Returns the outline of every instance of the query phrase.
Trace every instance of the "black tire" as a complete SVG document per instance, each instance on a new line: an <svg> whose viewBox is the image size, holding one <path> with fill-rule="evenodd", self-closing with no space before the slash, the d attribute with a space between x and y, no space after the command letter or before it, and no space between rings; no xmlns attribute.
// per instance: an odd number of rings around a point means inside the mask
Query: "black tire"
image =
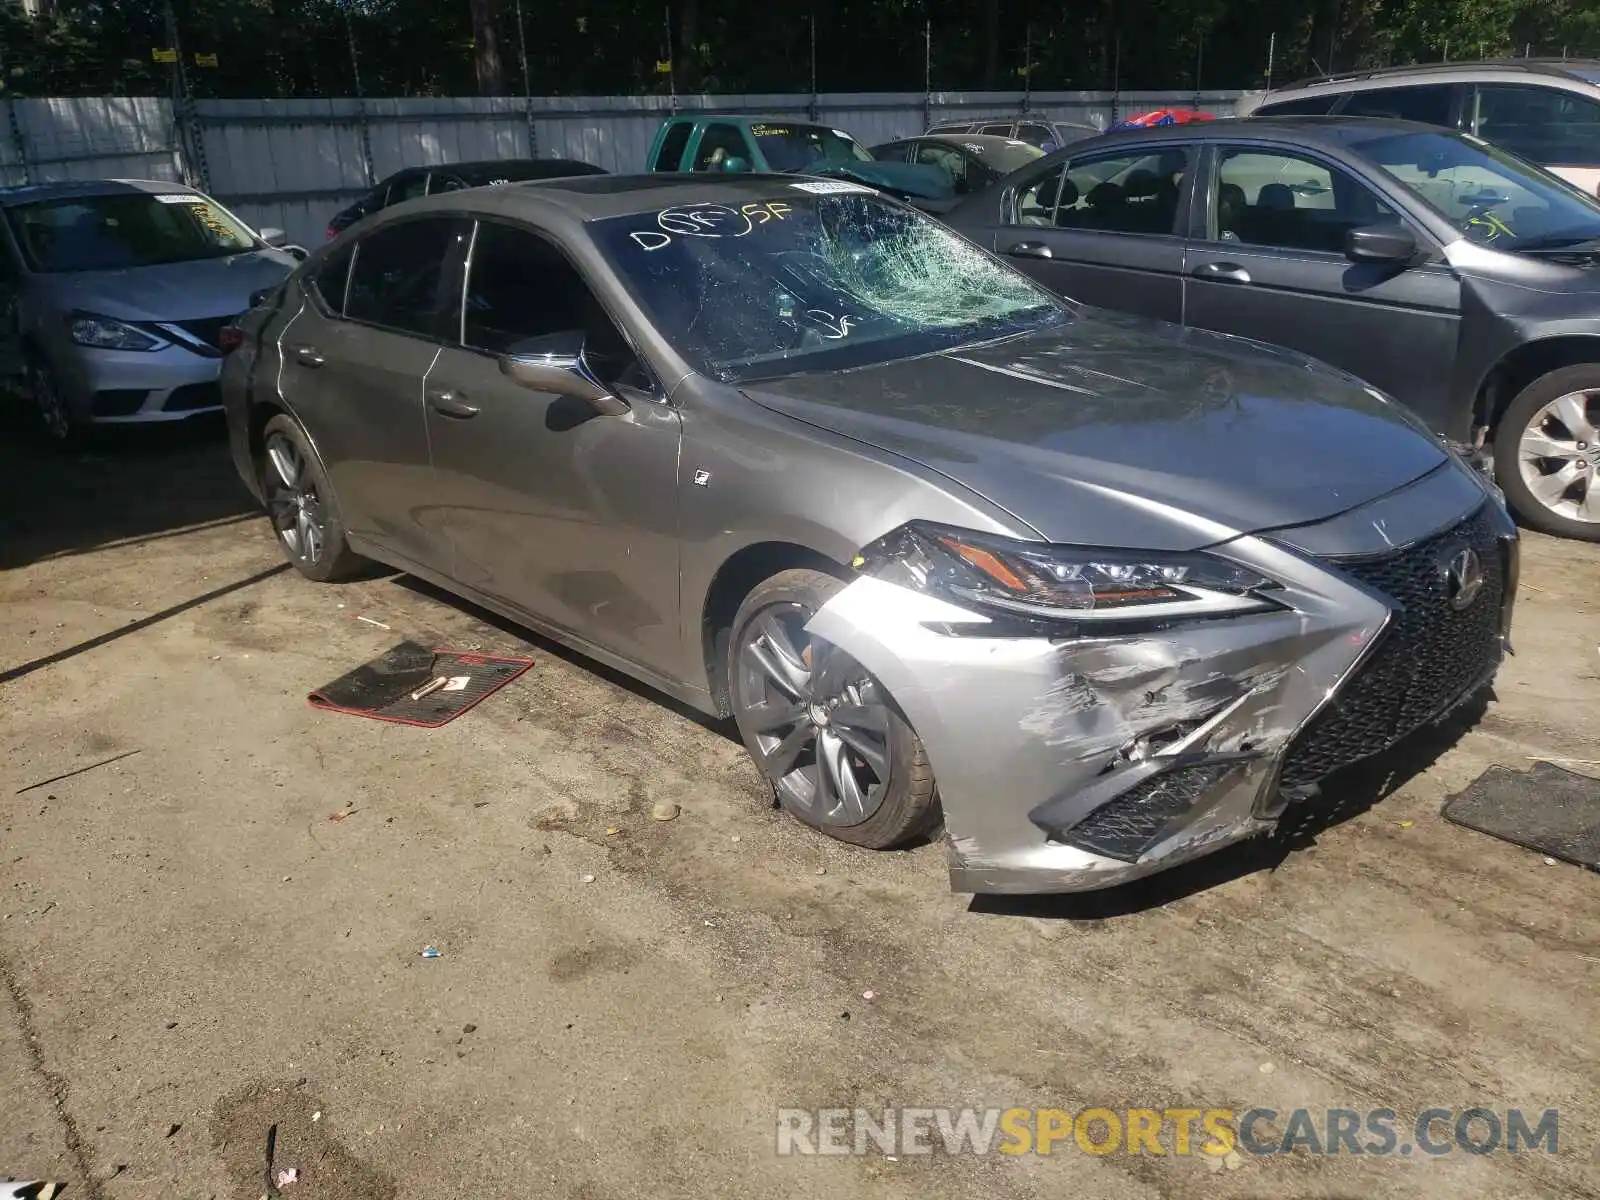
<svg viewBox="0 0 1600 1200"><path fill-rule="evenodd" d="M1495 477L1516 517L1527 526L1558 536L1589 541L1600 541L1600 520L1591 521L1555 512L1538 498L1522 477L1519 449L1531 422L1553 401L1576 392L1594 393L1588 404L1591 425L1600 423L1600 363L1567 367L1545 374L1523 389L1505 410L1494 432ZM1600 482L1593 477L1600 472L1600 454L1592 437L1584 442L1582 473L1588 477L1579 482L1590 489L1600 489Z"/></svg>
<svg viewBox="0 0 1600 1200"><path fill-rule="evenodd" d="M883 710L889 780L878 789L876 807L862 821L822 820L775 780L763 764L767 758L750 723L751 709L741 703L741 651L763 617L778 613L787 621L802 624L845 586L839 579L815 569L791 569L772 576L749 593L735 615L727 642L727 676L735 720L748 751L779 804L799 820L839 840L874 849L889 849L934 833L942 819L934 777L924 746L891 698L858 664L837 652L873 691L874 707ZM807 663L813 663L812 648L825 643L810 641L802 655ZM866 760L845 747L859 768L866 768Z"/></svg>
<svg viewBox="0 0 1600 1200"><path fill-rule="evenodd" d="M76 450L86 445L88 425L73 411L69 400L48 364L41 358L34 356L28 361L26 384L29 412L39 433L51 446L64 451Z"/></svg>
<svg viewBox="0 0 1600 1200"><path fill-rule="evenodd" d="M319 582L333 582L349 578L361 572L368 562L349 548L336 497L321 462L300 425L291 417L279 413L268 421L262 431L263 452L257 466L279 544L289 562L306 578ZM286 473L299 482L297 488L280 468L277 456L288 444L294 450L294 468ZM321 535L310 539L298 517L304 506ZM309 497L303 507L298 496Z"/></svg>

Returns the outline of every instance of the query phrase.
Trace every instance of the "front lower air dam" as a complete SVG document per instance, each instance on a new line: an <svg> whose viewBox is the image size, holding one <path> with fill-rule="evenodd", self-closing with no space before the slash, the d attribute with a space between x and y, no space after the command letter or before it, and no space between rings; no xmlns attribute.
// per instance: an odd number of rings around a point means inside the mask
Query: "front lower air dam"
<svg viewBox="0 0 1600 1200"><path fill-rule="evenodd" d="M1157 632L1054 637L1005 631L980 612L870 575L856 578L813 617L807 630L850 653L882 683L924 742L938 785L949 838L952 888L965 892L1036 893L1088 890L1125 882L1273 828L1279 766L1288 742L1360 663L1392 617L1389 604L1306 557L1257 537L1228 542L1226 556L1281 583L1277 610L1181 623Z"/></svg>

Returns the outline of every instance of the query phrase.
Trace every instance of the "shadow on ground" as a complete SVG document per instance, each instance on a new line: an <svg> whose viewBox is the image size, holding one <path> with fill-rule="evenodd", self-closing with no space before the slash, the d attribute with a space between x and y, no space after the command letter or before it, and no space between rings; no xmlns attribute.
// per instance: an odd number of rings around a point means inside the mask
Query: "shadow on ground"
<svg viewBox="0 0 1600 1200"><path fill-rule="evenodd" d="M114 542L153 540L181 529L209 523L253 519L261 512L238 478L229 456L222 419L208 416L179 423L109 428L97 431L84 452L60 452L8 420L0 430L0 570L87 551Z"/></svg>
<svg viewBox="0 0 1600 1200"><path fill-rule="evenodd" d="M969 911L980 914L1015 915L1064 920L1103 920L1134 915L1196 894L1262 870L1273 870L1292 854L1315 846L1319 834L1366 812L1428 769L1481 719L1492 693L1484 692L1437 726L1427 727L1383 753L1326 778L1319 796L1290 806L1273 833L1203 857L1142 880L1112 888L1076 894L1037 896L974 896Z"/></svg>

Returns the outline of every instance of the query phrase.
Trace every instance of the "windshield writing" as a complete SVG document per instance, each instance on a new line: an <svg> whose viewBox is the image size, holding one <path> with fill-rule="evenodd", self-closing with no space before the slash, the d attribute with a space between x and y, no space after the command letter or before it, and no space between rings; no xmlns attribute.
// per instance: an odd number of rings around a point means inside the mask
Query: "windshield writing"
<svg viewBox="0 0 1600 1200"><path fill-rule="evenodd" d="M851 184L815 182L796 185L793 194L738 205L698 204L593 223L596 240L650 318L697 368L726 382L871 364L1006 336L1060 323L1065 310L1052 296L943 226Z"/></svg>

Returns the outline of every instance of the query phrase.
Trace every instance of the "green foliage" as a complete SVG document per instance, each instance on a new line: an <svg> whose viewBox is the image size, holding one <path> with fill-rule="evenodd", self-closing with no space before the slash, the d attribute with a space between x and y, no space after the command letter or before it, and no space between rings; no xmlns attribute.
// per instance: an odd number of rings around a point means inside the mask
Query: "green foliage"
<svg viewBox="0 0 1600 1200"><path fill-rule="evenodd" d="M368 96L465 95L484 89L543 95L714 91L737 93L805 92L812 86L810 21L815 20L816 88L825 91L921 91L930 75L934 90L1011 90L1028 60L1033 89L1261 87L1274 33L1273 79L1279 82L1317 70L1510 54L1600 54L1600 4L1593 0L1064 0L1048 6L989 0L805 0L802 5L760 5L732 0L352 0L171 0L188 86L196 96L341 96L360 90ZM29 18L13 0L0 0L0 96L166 93L174 87L174 68L152 60L152 50L170 46L167 0L55 0L48 16ZM215 69L194 57L217 55Z"/></svg>

